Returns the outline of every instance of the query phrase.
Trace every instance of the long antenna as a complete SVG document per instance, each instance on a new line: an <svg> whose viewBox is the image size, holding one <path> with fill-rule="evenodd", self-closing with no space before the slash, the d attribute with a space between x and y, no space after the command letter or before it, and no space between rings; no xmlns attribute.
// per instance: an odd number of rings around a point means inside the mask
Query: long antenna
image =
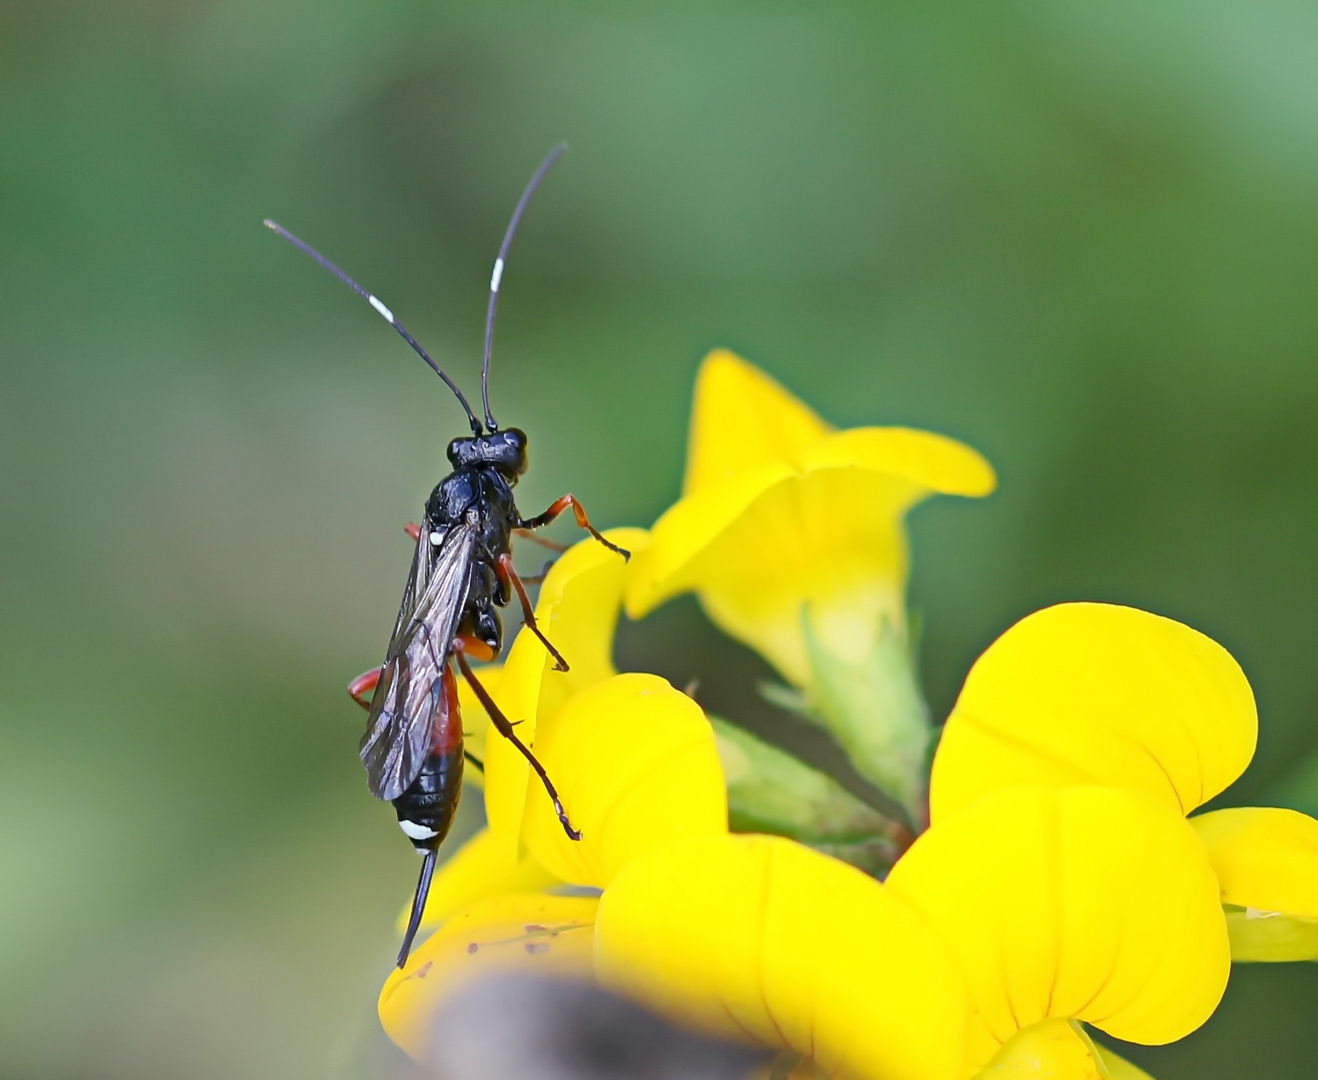
<svg viewBox="0 0 1318 1080"><path fill-rule="evenodd" d="M482 431L481 424L462 392L449 376L395 317L391 310L373 294L364 288L340 268L293 234L270 219L265 219L264 225L307 255L355 292L367 300L373 309L384 318L444 382L457 398L467 414L474 435L480 435Z"/></svg>
<svg viewBox="0 0 1318 1080"><path fill-rule="evenodd" d="M488 381L494 325L500 285L508 254L514 235L529 201L548 171L567 148L566 142L561 142L554 147L535 172L523 192L516 206L504 236L492 272L485 330L484 353L481 382L482 398L486 425L490 432L497 431L497 426L489 405Z"/></svg>

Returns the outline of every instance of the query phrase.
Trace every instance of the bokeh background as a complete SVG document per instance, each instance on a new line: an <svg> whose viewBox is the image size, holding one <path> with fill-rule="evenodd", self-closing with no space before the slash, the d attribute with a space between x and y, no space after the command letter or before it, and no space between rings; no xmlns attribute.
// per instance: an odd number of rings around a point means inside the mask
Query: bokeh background
<svg viewBox="0 0 1318 1080"><path fill-rule="evenodd" d="M0 672L0 1074L36 1078L360 1078L388 1068L372 1009L417 864L388 811L366 795L354 749L363 717L342 691L348 678L379 660L409 559L402 529L443 469L442 446L463 427L455 402L364 305L259 226L268 215L300 232L377 290L469 389L475 384L488 268L517 192L542 154L561 137L573 147L536 201L506 276L494 376L495 412L531 432L534 466L523 487L528 511L570 488L603 524L648 524L678 491L692 373L709 347L735 347L839 422L923 425L968 440L995 461L1003 484L986 503L930 503L912 520L925 675L932 706L944 715L971 660L1009 622L1045 602L1084 598L1129 602L1187 621L1228 645L1253 679L1264 721L1258 759L1226 800L1318 807L1318 10L1293 0L1019 0L1003 3L425 3L418 0L6 0L0 7ZM1159 1078L1312 1077L1318 1069L1318 968L1238 967L1222 1009L1204 1029L1177 1046L1130 1052ZM734 718L770 724L752 690L757 666L681 602L622 635L628 663L702 681L711 701Z"/></svg>

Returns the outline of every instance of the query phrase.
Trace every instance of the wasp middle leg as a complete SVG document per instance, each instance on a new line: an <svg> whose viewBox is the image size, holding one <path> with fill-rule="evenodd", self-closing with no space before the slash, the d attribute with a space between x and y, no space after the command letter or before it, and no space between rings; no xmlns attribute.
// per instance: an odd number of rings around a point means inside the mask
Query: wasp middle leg
<svg viewBox="0 0 1318 1080"><path fill-rule="evenodd" d="M500 581L506 588L510 583L516 592L523 612L524 622L528 629L538 637L555 660L555 669L564 672L569 670L568 663L540 629L536 620L532 605L522 580L514 568L511 555L505 552L500 555L497 562L497 573Z"/></svg>
<svg viewBox="0 0 1318 1080"><path fill-rule="evenodd" d="M573 840L580 840L583 834L573 827L556 790L546 771L530 749L518 738L513 725L502 712L484 687L475 676L460 647L454 650L453 656L462 674L485 709L494 727L502 736L510 741L524 757L540 779L551 800L558 818L569 838Z"/></svg>
<svg viewBox="0 0 1318 1080"><path fill-rule="evenodd" d="M630 559L630 552L614 544L605 538L591 523L584 508L576 498L570 493L559 498L543 513L531 518L519 520L515 527L520 530L533 530L550 524L570 506L578 526L588 531L593 538L611 550L620 555L626 560Z"/></svg>
<svg viewBox="0 0 1318 1080"><path fill-rule="evenodd" d="M551 559L546 561L543 565L540 571L532 575L518 575L524 585L538 585L542 584L556 561Z"/></svg>

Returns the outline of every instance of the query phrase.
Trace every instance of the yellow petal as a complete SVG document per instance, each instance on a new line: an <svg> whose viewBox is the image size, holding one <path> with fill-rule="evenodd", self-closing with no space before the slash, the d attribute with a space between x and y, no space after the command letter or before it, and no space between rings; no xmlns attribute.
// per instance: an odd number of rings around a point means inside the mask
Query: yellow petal
<svg viewBox="0 0 1318 1080"><path fill-rule="evenodd" d="M633 558L628 578L626 599L628 614L633 618L639 618L678 592L695 587L698 568L690 565L768 491L798 475L794 467L785 461L771 459L741 470L717 483L704 486L683 497L660 517L651 533L651 542L644 552Z"/></svg>
<svg viewBox="0 0 1318 1080"><path fill-rule="evenodd" d="M1233 959L1244 961L1318 960L1318 821L1297 811L1277 808L1234 808L1199 815L1190 820L1208 847L1209 857L1218 878L1223 902L1243 910L1227 912Z"/></svg>
<svg viewBox="0 0 1318 1080"><path fill-rule="evenodd" d="M517 736L529 746L534 746L538 722L558 709L572 694L614 674L611 657L613 635L619 613L626 562L616 554L588 537L558 558L542 587L535 612L541 628L569 663L569 672L557 672L541 641L523 627L507 655L496 701L510 721L518 723ZM486 740L486 810L491 829L510 848L510 858L518 854L520 831L531 775L527 761L508 740L496 736ZM614 529L604 534L622 547L637 553L645 547L649 536L640 529Z"/></svg>
<svg viewBox="0 0 1318 1080"><path fill-rule="evenodd" d="M975 1080L1152 1080L1147 1074L1106 1048L1095 1043L1076 1021L1053 1019L1032 1025L1017 1033L977 1076Z"/></svg>
<svg viewBox="0 0 1318 1080"><path fill-rule="evenodd" d="M935 821L1000 788L1021 784L1060 786L1091 783L1136 789L1170 800L1185 814L1224 789L1241 774L1252 756L1257 736L1257 716L1250 685L1231 655L1214 641L1182 624L1132 608L1094 603L1071 603L1043 609L1018 622L989 647L972 668L946 726L933 764L930 807Z"/></svg>
<svg viewBox="0 0 1318 1080"><path fill-rule="evenodd" d="M899 861L887 880L889 889L924 914L953 953L978 1015L971 1031L971 1063L981 1065L1021 1029L1048 1018L1080 1019L1127 1041L1161 1045L1190 1033L1212 1013L1226 985L1230 959L1216 881L1196 832L1164 801L1135 791L1095 787L1060 789L1024 787L1002 790L933 825Z"/></svg>
<svg viewBox="0 0 1318 1080"><path fill-rule="evenodd" d="M713 731L698 704L657 676L635 673L614 676L576 695L565 707L541 723L537 742L538 756L555 783L574 826L583 834L580 841L569 840L546 797L527 799L524 839L533 855L561 879L577 884L605 887L628 861L655 847L682 838L727 831L727 793Z"/></svg>
<svg viewBox="0 0 1318 1080"><path fill-rule="evenodd" d="M996 488L996 476L991 466L979 453L953 439L933 433L901 427L860 427L839 432L811 446L803 456L801 471L808 473L819 469L838 468L868 470L909 485L911 504L932 493L979 497L989 495Z"/></svg>
<svg viewBox="0 0 1318 1080"><path fill-rule="evenodd" d="M1242 907L1318 919L1318 820L1290 809L1249 807L1220 810L1196 816L1190 820L1208 847L1209 857L1220 883L1222 902Z"/></svg>
<svg viewBox="0 0 1318 1080"><path fill-rule="evenodd" d="M412 953L405 968L391 973L382 990L377 1008L387 1035L413 1058L425 1058L430 1019L452 995L478 977L511 971L558 977L592 978L592 931L598 899L593 897L565 897L535 893L502 895L481 901L458 913Z"/></svg>
<svg viewBox="0 0 1318 1080"><path fill-rule="evenodd" d="M689 494L743 471L776 459L793 465L799 462L805 450L832 431L811 409L760 370L729 351L716 349L706 357L697 373L683 493Z"/></svg>
<svg viewBox="0 0 1318 1080"><path fill-rule="evenodd" d="M783 838L724 834L670 844L628 864L604 894L596 923L596 972L602 983L636 998L673 1019L728 1036L746 1036L771 1046L790 1048L813 1058L827 1074L902 1080L952 1080L963 1075L963 1044L967 1014L964 992L944 949L920 918L876 881L855 869Z"/></svg>
<svg viewBox="0 0 1318 1080"><path fill-rule="evenodd" d="M1014 1035L976 1076L976 1080L1101 1080L1109 1080L1109 1075L1090 1039L1075 1021L1053 1019L1030 1025Z"/></svg>
<svg viewBox="0 0 1318 1080"><path fill-rule="evenodd" d="M791 682L806 686L809 670L800 620L810 618L815 635L844 656L866 648L884 619L899 627L903 623L907 557L903 515L913 505L932 493L985 494L993 485L991 468L972 450L942 436L905 429L866 428L842 432L819 441L802 456L799 468L775 459L700 488L670 508L653 527L650 546L636 561L627 585L628 614L637 618L672 596L695 589L712 620L726 632L762 652Z"/></svg>
<svg viewBox="0 0 1318 1080"><path fill-rule="evenodd" d="M528 893L545 889L561 882L532 858L516 860L509 857L507 845L498 844L488 829L483 829L472 837L435 871L421 923L422 930L439 925L456 912L479 900L505 893ZM400 915L399 930L405 928L410 912L410 902Z"/></svg>

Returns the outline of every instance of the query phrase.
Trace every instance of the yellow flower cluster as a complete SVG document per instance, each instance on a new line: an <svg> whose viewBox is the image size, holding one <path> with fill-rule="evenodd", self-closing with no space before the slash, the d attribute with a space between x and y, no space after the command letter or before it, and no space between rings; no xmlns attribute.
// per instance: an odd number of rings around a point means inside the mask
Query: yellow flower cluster
<svg viewBox="0 0 1318 1080"><path fill-rule="evenodd" d="M997 483L991 467L976 451L943 436L904 428L870 427L836 431L760 371L728 352L717 351L707 358L698 374L683 497L653 525L653 543L637 559L625 590L628 614L637 619L679 592L694 591L715 625L760 652L799 693L803 711L833 734L861 773L904 805L913 819L923 819L928 756L933 734L909 660L904 607L908 557L903 515L930 494L987 495Z"/></svg>
<svg viewBox="0 0 1318 1080"><path fill-rule="evenodd" d="M835 432L747 363L721 352L701 371L684 497L650 531L614 530L608 537L637 553L630 567L589 541L563 555L544 583L536 616L573 667L559 674L534 636L521 633L492 681L496 697L550 772L583 839L568 840L521 756L497 737L485 745L487 826L437 873L423 925L437 929L383 987L379 1013L390 1036L413 1055L424 1055L429 1016L471 977L510 968L596 980L682 1022L801 1055L800 1074L894 1080L1036 1077L1132 1080L1145 1074L1090 1041L1082 1022L1125 1040L1156 1045L1184 1037L1211 1015L1225 988L1231 960L1318 959L1318 821L1284 810L1244 809L1185 816L1235 781L1253 754L1257 723L1251 690L1239 667L1219 645L1183 625L1126 607L1070 603L1035 613L1008 630L974 665L942 735L927 788L931 823L882 881L786 837L729 832L728 793L714 729L694 701L654 675L615 672L609 654L621 606L639 615L675 593L694 589L715 622L768 657L884 788L910 806L922 805L927 732L920 717L885 709L872 649L904 626L904 511L930 493L986 494L993 474L974 452L942 437L894 428ZM870 687L838 705L845 671Z"/></svg>

